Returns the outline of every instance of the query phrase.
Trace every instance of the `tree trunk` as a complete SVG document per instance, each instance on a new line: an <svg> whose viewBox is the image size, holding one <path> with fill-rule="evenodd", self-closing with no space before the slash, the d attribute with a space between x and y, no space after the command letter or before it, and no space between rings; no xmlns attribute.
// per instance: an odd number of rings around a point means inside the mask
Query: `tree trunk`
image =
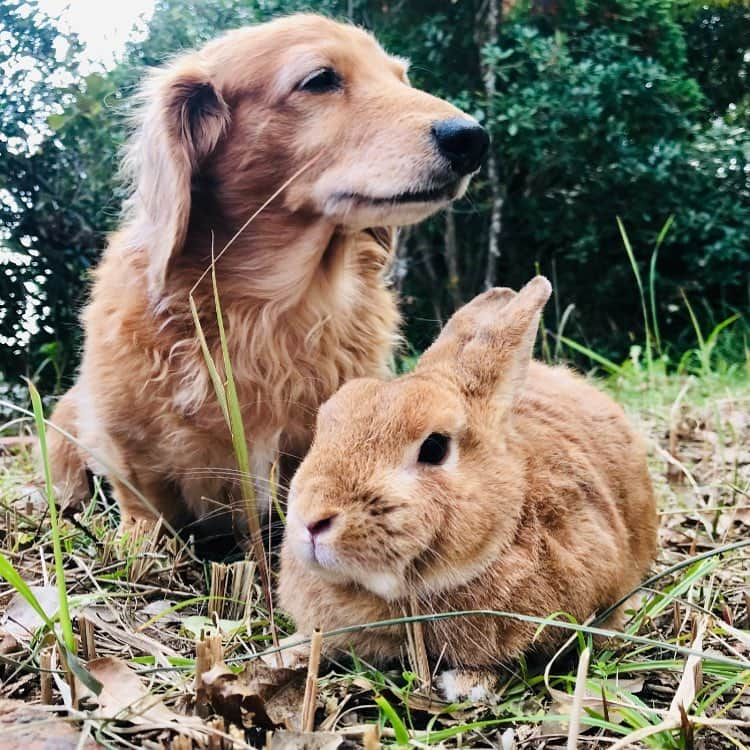
<svg viewBox="0 0 750 750"><path fill-rule="evenodd" d="M454 310L458 309L461 305L460 282L460 275L458 265L455 217L452 205L449 205L445 212L445 254L448 273L448 290Z"/></svg>
<svg viewBox="0 0 750 750"><path fill-rule="evenodd" d="M407 226L398 229L396 232L394 252L387 278L388 283L395 288L400 298L402 293L405 279L409 270L409 255L408 248L409 240L412 234L412 226Z"/></svg>
<svg viewBox="0 0 750 750"><path fill-rule="evenodd" d="M491 208L488 240L487 259L485 270L484 286L487 290L495 285L497 264L500 257L500 238L502 227L502 212L504 200L503 190L500 181L497 161L494 150L490 149L487 164L487 171L491 194ZM477 33L480 56L484 44L496 45L498 41L498 32L501 10L501 0L486 0L486 18L477 21L486 24L487 34L486 38L479 32ZM495 113L496 75L494 64L481 62L481 66L486 100L487 124L491 129Z"/></svg>
<svg viewBox="0 0 750 750"><path fill-rule="evenodd" d="M431 299L436 321L442 326L443 322L443 318L440 301L440 295L441 285L439 281L437 272L432 261L430 244L423 233L417 231L416 246L417 255L421 258L430 281L433 292Z"/></svg>

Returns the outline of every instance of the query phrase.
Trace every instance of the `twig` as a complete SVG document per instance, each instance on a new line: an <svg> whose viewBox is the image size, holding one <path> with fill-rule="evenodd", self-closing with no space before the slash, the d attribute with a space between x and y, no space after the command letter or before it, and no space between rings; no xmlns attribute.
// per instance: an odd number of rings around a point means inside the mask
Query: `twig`
<svg viewBox="0 0 750 750"><path fill-rule="evenodd" d="M363 744L364 750L380 750L381 746L380 739L379 725L373 724L367 727L363 735Z"/></svg>
<svg viewBox="0 0 750 750"><path fill-rule="evenodd" d="M209 671L219 662L223 660L223 650L221 634L217 632L213 635L204 637L196 643L195 676L194 686L196 698L196 713L205 719L208 715L208 701L203 682L203 675Z"/></svg>
<svg viewBox="0 0 750 750"><path fill-rule="evenodd" d="M415 620L408 628L413 649L413 666L421 683L427 687L428 691L431 690L432 675L424 639L423 624L421 620ZM410 607L412 616L420 615L416 594L411 599Z"/></svg>
<svg viewBox="0 0 750 750"><path fill-rule="evenodd" d="M78 616L78 623L81 640L81 645L84 657L88 660L92 660L97 658L95 638L95 631L93 623L83 615Z"/></svg>
<svg viewBox="0 0 750 750"><path fill-rule="evenodd" d="M42 650L39 657L40 667L41 697L41 703L45 705L52 705L52 647L47 647Z"/></svg>
<svg viewBox="0 0 750 750"><path fill-rule="evenodd" d="M312 732L314 728L315 709L317 698L317 682L320 665L320 661L322 644L322 633L318 627L313 632L310 644L310 654L302 710L302 718L301 723L303 732Z"/></svg>

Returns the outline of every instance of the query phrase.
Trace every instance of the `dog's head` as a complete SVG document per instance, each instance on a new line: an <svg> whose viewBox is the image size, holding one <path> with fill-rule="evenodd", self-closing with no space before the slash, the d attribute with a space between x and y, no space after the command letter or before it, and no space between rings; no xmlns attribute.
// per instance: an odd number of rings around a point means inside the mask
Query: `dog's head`
<svg viewBox="0 0 750 750"><path fill-rule="evenodd" d="M226 34L195 53L185 55L154 76L144 90L147 101L130 155L136 186L131 209L145 212L147 237L140 238L158 253L149 282L158 289L163 283L169 260L184 244L190 218L191 192L204 186L211 194L223 221L239 225L273 193L289 182L276 200L287 212L355 230L378 226L395 226L418 222L462 194L486 153L489 137L476 121L450 104L408 85L406 61L388 55L366 31L314 15L296 15Z"/></svg>

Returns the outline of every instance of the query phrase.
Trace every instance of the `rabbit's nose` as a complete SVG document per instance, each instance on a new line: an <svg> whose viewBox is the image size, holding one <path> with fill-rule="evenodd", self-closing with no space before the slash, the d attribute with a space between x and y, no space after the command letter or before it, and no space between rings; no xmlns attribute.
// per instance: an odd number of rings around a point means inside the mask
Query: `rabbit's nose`
<svg viewBox="0 0 750 750"><path fill-rule="evenodd" d="M313 522L306 524L307 529L313 539L330 528L337 514L333 513L320 518Z"/></svg>

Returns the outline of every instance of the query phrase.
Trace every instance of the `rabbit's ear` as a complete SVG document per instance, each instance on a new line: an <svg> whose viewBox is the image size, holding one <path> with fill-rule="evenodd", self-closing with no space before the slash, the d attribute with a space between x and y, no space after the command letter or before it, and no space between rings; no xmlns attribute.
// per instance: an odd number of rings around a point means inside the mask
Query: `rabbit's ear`
<svg viewBox="0 0 750 750"><path fill-rule="evenodd" d="M537 276L518 293L506 288L494 288L480 295L455 313L432 346L424 353L417 368L419 372L438 371L456 381L467 397L481 400L488 399L504 413L523 385L531 358L542 310L553 289L545 277Z"/></svg>

